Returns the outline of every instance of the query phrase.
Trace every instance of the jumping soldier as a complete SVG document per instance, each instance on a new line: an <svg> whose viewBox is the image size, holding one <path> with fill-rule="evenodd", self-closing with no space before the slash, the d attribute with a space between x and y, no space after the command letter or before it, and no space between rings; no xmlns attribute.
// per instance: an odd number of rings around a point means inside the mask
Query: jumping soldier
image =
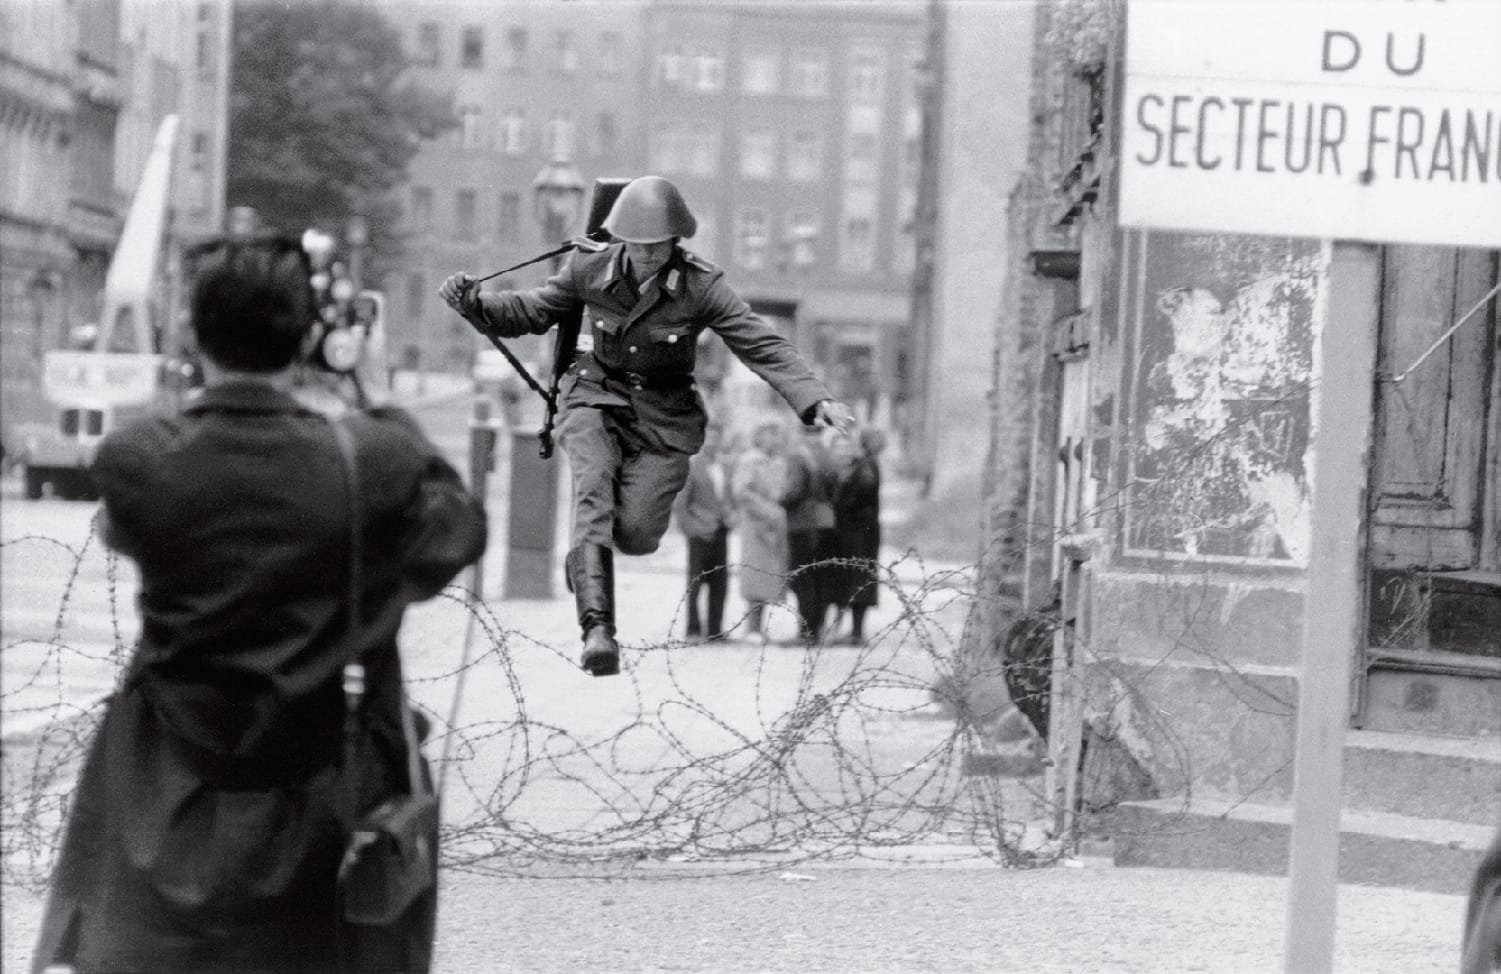
<svg viewBox="0 0 1501 974"><path fill-rule="evenodd" d="M602 224L615 240L609 244L586 242L543 286L527 291L481 292L473 276L461 273L448 278L439 291L445 301L481 331L501 337L540 334L582 310L584 326L578 354L561 383L560 441L573 470L574 512L571 548L565 562L566 579L575 597L583 637L582 668L598 677L618 673L613 584L613 550L634 556L655 551L668 526L674 498L686 482L690 459L703 444L707 416L693 377L698 336L707 328L717 333L731 351L784 398L804 424L850 428L854 420L845 404L836 401L790 342L768 325L725 283L719 267L683 249L678 242L695 234L696 221L676 186L659 176L642 176L625 186Z"/></svg>

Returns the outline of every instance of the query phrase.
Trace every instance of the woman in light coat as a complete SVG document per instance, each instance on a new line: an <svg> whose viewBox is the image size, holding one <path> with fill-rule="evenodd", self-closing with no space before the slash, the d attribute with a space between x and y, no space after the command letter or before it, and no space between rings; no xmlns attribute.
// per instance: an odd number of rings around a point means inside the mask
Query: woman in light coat
<svg viewBox="0 0 1501 974"><path fill-rule="evenodd" d="M741 595L748 605L747 624L751 634L765 638L765 606L780 600L785 590L788 554L787 543L786 513L781 503L786 475L783 428L776 421L758 425L753 434L752 445L736 459L732 477L732 490L735 507L740 517L739 532L741 544L739 578Z"/></svg>

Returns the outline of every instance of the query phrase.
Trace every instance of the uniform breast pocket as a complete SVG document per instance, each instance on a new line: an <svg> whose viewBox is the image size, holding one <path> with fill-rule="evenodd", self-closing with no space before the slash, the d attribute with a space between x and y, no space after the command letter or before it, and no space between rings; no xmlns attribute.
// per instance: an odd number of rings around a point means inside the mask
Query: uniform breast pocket
<svg viewBox="0 0 1501 974"><path fill-rule="evenodd" d="M696 336L690 324L665 324L652 327L647 334L649 353L652 359L648 366L655 369L691 372L695 362Z"/></svg>
<svg viewBox="0 0 1501 974"><path fill-rule="evenodd" d="M597 334L617 335L624 325L624 321L619 315L594 307L585 307L583 325Z"/></svg>

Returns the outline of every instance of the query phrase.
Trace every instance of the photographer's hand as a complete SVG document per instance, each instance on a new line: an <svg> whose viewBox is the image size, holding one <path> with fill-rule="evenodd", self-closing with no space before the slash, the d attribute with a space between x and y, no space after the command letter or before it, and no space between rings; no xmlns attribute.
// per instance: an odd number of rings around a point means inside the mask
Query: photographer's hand
<svg viewBox="0 0 1501 974"><path fill-rule="evenodd" d="M449 277L440 288L439 293L446 303L464 318L477 326L483 326L485 322L482 308L480 304L480 290L478 282L471 275L459 273Z"/></svg>

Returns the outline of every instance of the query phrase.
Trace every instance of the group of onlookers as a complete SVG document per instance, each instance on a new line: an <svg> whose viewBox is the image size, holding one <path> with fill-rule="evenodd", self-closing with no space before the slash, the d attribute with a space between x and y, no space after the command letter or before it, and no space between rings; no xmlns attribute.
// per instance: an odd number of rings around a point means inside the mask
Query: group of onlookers
<svg viewBox="0 0 1501 974"><path fill-rule="evenodd" d="M686 486L678 498L674 513L688 543L688 606L686 634L689 639L724 639L724 608L730 571L728 538L732 529L740 538L736 569L745 610L743 634L767 641L767 606L780 602L789 588L795 599L798 618L797 643L863 643L866 613L877 601L879 586L874 571L880 543L880 455L887 441L880 430L868 427L852 437L816 427L800 427L790 437L784 424L770 420L755 426L745 447L725 449L720 429L711 427L704 449L694 459ZM850 624L846 633L835 635L847 613Z"/></svg>

